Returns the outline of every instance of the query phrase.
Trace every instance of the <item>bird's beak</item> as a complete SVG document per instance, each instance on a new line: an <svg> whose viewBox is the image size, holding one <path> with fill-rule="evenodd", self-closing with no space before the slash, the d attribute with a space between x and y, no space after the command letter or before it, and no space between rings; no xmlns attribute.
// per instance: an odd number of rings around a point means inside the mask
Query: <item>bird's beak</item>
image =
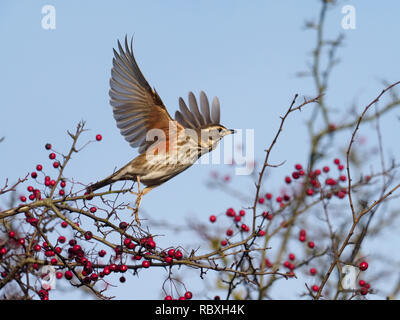
<svg viewBox="0 0 400 320"><path fill-rule="evenodd" d="M229 130L229 134L235 134L237 131L233 129L229 129L228 132Z"/></svg>

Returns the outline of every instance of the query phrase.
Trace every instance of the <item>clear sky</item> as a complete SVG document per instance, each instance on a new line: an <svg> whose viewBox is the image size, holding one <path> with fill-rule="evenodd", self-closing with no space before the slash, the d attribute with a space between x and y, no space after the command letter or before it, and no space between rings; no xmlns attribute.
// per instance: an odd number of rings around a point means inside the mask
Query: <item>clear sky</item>
<svg viewBox="0 0 400 320"><path fill-rule="evenodd" d="M113 51L118 39L134 35L134 48L137 61L149 83L155 87L172 115L177 108L179 95L187 99L188 91L194 91L197 96L202 89L210 96L218 95L221 103L221 121L228 128L255 129L255 157L259 162L264 156L264 149L279 125L279 116L284 113L295 93L310 96L315 94L312 79L295 77L297 72L306 70L316 33L304 30L304 21L317 18L320 6L319 1L286 0L282 1L176 1L89 1L22 0L0 2L0 93L0 137L7 137L0 147L0 183L7 177L14 180L32 170L37 163L46 163L47 155L42 146L49 141L60 151L65 151L70 140L65 131L74 129L79 120L86 120L90 139L100 132L104 138L101 144L91 145L72 162L66 174L86 183L97 181L132 159L137 154L120 135L112 115L108 94ZM346 39L339 53L341 61L332 76L327 101L337 109L337 122L344 118L343 112L353 104L359 110L383 89L381 80L392 82L399 80L400 46L398 42L400 2L363 0L343 3L355 5L357 21L356 30L342 30L341 25L341 4L329 13L326 29L330 36L343 31ZM247 205L220 192L207 188L206 183L211 169L230 174L232 168L222 165L201 165L191 168L146 196L141 204L153 218L179 223L194 217L205 222L210 214L224 211L229 206L241 207ZM288 161L285 166L276 170L274 176L281 177L297 162L304 163L306 159L307 132L303 124L307 116L299 115L290 119L272 158L273 162ZM119 298L157 298L164 274L163 270L142 274L127 285L109 291ZM44 30L41 25L42 7L51 3L56 9L56 30ZM387 147L396 155L398 140L393 133L398 123L393 118L382 127ZM165 243L197 245L191 239L181 238L164 229ZM246 177L232 177L235 187L251 190L252 184ZM278 189L280 183L271 179L271 189ZM71 297L70 293L60 292L58 297Z"/></svg>

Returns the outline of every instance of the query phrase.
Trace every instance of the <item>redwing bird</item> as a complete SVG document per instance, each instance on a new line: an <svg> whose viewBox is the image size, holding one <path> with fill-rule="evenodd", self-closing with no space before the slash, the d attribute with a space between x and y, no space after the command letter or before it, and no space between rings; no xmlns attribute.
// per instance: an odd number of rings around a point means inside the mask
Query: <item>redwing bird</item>
<svg viewBox="0 0 400 320"><path fill-rule="evenodd" d="M136 207L136 215L142 196L152 189L162 184L188 168L202 155L213 150L224 136L236 132L225 127L220 124L220 104L218 98L214 97L211 110L205 92L200 92L200 110L193 92L188 95L189 109L182 98L179 98L180 111L176 111L174 119L170 116L157 92L151 88L139 68L133 54L132 39L129 48L127 39L125 36L125 49L118 40L118 52L114 49L113 67L111 71L110 88L109 95L114 117L121 133L131 146L139 149L139 155L123 167L108 177L88 187L89 193L117 181L128 180L138 181L138 189ZM140 182L147 186L144 190L140 192Z"/></svg>

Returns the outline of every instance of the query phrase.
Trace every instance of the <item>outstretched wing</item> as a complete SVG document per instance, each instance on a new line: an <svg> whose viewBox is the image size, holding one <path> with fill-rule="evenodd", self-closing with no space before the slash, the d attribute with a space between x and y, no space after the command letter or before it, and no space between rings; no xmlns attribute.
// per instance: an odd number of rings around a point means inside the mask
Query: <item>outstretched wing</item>
<svg viewBox="0 0 400 320"><path fill-rule="evenodd" d="M189 91L188 99L189 105L189 109L185 102L182 98L179 98L179 103L180 111L176 111L175 118L183 127L195 129L200 128L204 126L215 124L220 124L220 104L218 98L215 96L212 102L212 107L211 112L208 99L205 93L202 90L200 93L200 109L193 93Z"/></svg>
<svg viewBox="0 0 400 320"><path fill-rule="evenodd" d="M146 136L149 130L154 129L160 129L164 131L168 143L169 128L174 127L175 133L183 129L181 125L174 121L168 113L161 99L155 90L152 89L144 77L137 64L133 54L132 43L132 39L129 49L127 38L125 36L125 49L118 40L118 52L114 49L113 65L111 73L109 97L110 95L110 103L113 108L113 114L120 132L132 147L139 147L139 152L141 153L147 150L149 146L153 144L153 141L146 141Z"/></svg>

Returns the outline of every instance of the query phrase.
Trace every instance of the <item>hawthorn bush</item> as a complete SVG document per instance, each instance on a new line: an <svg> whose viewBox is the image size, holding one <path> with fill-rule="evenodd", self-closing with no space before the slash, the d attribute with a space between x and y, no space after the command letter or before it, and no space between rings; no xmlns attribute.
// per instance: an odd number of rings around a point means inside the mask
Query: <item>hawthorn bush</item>
<svg viewBox="0 0 400 320"><path fill-rule="evenodd" d="M201 298L228 299L274 299L274 288L282 283L302 279L304 284L301 295L314 299L361 299L375 292L374 279L382 277L382 270L373 267L376 262L364 254L365 239L383 237L385 228L393 225L398 211L391 203L399 196L395 193L400 187L397 175L399 165L395 159L387 161L388 153L383 147L380 121L400 105L396 90L400 82L385 84L383 89L371 94L371 101L355 113L350 111L343 121L335 121L333 109L325 100L330 75L337 62L337 51L343 40L343 35L326 41L323 34L326 13L329 7L335 4L330 1L321 1L321 10L318 21L307 23L307 27L315 32L318 40L312 54L310 70L306 73L315 83L314 95L300 99L298 94L289 98L289 106L278 121L278 129L270 141L265 141L265 156L256 161L254 175L234 179L252 179L255 187L250 190L237 189L231 182L232 175L212 172L208 182L210 188L215 188L243 201L240 208L227 207L225 212L208 213L203 221L191 221L186 227L199 241L199 248L160 245L158 235L151 232L157 223L150 218L140 227L131 215L132 189L131 183L93 194L86 193L87 184L64 174L74 155L81 153L89 144L102 142L102 134L87 138L85 122L80 122L73 132L68 132L72 144L67 147L52 146L51 141L42 143L48 159L39 164L32 164L32 172L11 184L8 179L0 187L0 199L10 199L8 208L0 209L0 292L3 299L49 299L52 293L51 284L65 278L72 287L83 288L100 299L110 299L107 289L118 284L111 275L118 275L120 284L135 280L128 275L139 275L145 269L164 268L166 280L160 284L160 296L167 300ZM300 111L308 114L309 145L305 148L307 163L293 162L277 187L269 183L267 172L283 165L271 163L270 158L289 117L295 117ZM378 144L374 150L380 159L380 171L372 170L368 158L359 147L359 129L366 123L374 123ZM212 297L191 286L190 279L185 279L186 270L196 270L206 286L221 293ZM386 295L393 298L399 292L400 285ZM165 230L175 230L171 226L164 225ZM346 138L338 143L337 136ZM350 285L343 284L349 278Z"/></svg>

